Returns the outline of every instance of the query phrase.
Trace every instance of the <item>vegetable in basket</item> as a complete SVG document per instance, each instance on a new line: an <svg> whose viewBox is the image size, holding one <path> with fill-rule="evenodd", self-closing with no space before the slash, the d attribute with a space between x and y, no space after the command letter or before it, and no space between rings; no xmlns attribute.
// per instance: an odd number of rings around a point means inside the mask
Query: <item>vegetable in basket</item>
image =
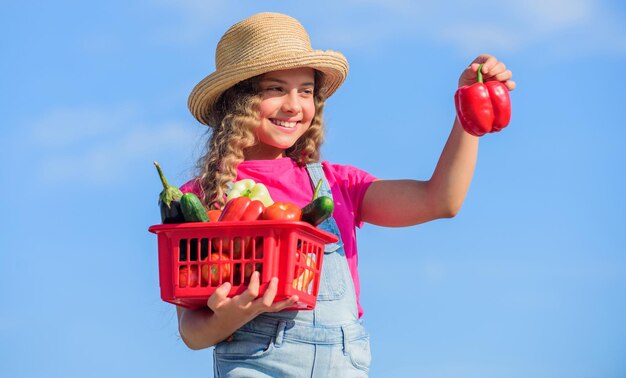
<svg viewBox="0 0 626 378"><path fill-rule="evenodd" d="M207 213L208 217L210 222L216 222L218 221L220 216L221 216L222 210L218 210L214 209L212 210L208 210Z"/></svg>
<svg viewBox="0 0 626 378"><path fill-rule="evenodd" d="M229 200L226 204L218 219L219 222L228 221L256 221L262 214L265 208L263 204L260 200L251 200L249 197L241 196ZM252 247L250 237L235 237L232 241L233 244L232 251L233 258L240 258L243 250L249 253ZM230 246L231 238L223 238L214 245L214 249L219 250L221 244L222 252L230 252L231 248Z"/></svg>
<svg viewBox="0 0 626 378"><path fill-rule="evenodd" d="M261 200L253 200L248 197L242 196L228 200L218 220L221 221L253 221L258 219L263 212L265 207Z"/></svg>
<svg viewBox="0 0 626 378"><path fill-rule="evenodd" d="M159 195L159 204L162 223L180 223L184 222L184 218L180 201L183 195L181 191L177 187L169 185L158 163L154 160L154 164L157 170L164 188Z"/></svg>
<svg viewBox="0 0 626 378"><path fill-rule="evenodd" d="M209 222L209 218L208 214L206 210L199 199L195 194L191 193L185 193L182 197L180 201L185 222Z"/></svg>
<svg viewBox="0 0 626 378"><path fill-rule="evenodd" d="M225 255L220 256L220 253L212 253L209 261L214 262L213 264L203 265L201 269L201 275L203 284L210 282L210 286L217 286L222 283L227 282L231 280L231 265L228 257ZM220 275L221 277L221 283L220 280Z"/></svg>
<svg viewBox="0 0 626 378"><path fill-rule="evenodd" d="M317 226L327 219L331 216L334 209L334 202L330 197L326 196L322 196L317 198L303 208L302 209L302 221L309 223L314 226Z"/></svg>
<svg viewBox="0 0 626 378"><path fill-rule="evenodd" d="M186 266L179 266L179 276L178 287L182 288L193 287L198 286L198 268L195 264L190 267Z"/></svg>
<svg viewBox="0 0 626 378"><path fill-rule="evenodd" d="M334 201L329 196L319 196L319 191L321 187L322 180L320 180L316 186L313 196L312 201L304 207L302 209L302 221L309 223L314 226L317 226L330 217L334 209Z"/></svg>
<svg viewBox="0 0 626 378"><path fill-rule="evenodd" d="M302 210L296 205L292 203L288 202L276 202L265 209L262 215L262 219L269 220L285 220L300 221L302 214Z"/></svg>
<svg viewBox="0 0 626 378"><path fill-rule="evenodd" d="M300 263L300 260L306 257L305 264L308 268L304 268L298 265L296 265L296 269L295 274L296 278L292 281L292 287L298 290L307 291L309 285L314 277L313 269L315 269L316 265L315 261L310 254L306 254L298 250L296 257L296 264Z"/></svg>
<svg viewBox="0 0 626 378"><path fill-rule="evenodd" d="M247 197L253 200L260 200L265 207L272 205L274 201L271 198L268 190L265 185L261 183L257 183L251 179L245 179L234 182L227 196L227 202L235 198L242 197Z"/></svg>

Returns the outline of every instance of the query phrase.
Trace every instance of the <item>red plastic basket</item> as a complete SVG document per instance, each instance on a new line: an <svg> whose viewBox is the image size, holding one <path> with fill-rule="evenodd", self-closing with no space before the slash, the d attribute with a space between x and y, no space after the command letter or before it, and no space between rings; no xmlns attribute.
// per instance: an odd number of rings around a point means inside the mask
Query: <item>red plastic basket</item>
<svg viewBox="0 0 626 378"><path fill-rule="evenodd" d="M255 221L251 222L231 222L160 224L149 227L149 231L156 234L158 238L159 274L161 297L164 301L188 308L205 308L208 297L223 283L229 281L232 285L229 296L240 294L247 288L250 276L255 270L260 272L260 296L264 293L272 277L279 277L276 302L297 294L300 300L290 310L314 309L316 303L325 244L338 241L336 236L303 222L285 221Z"/></svg>

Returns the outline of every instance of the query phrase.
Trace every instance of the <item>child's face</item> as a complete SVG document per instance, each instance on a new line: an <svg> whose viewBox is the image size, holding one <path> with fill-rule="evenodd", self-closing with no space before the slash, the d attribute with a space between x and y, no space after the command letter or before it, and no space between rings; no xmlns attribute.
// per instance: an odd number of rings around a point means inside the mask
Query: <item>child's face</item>
<svg viewBox="0 0 626 378"><path fill-rule="evenodd" d="M260 124L256 131L259 143L250 149L246 155L247 159L273 159L284 157L285 150L293 145L304 133L310 126L315 114L314 93L314 70L310 68L296 69L270 72L262 76L260 82L260 88L262 92L262 100L259 108Z"/></svg>

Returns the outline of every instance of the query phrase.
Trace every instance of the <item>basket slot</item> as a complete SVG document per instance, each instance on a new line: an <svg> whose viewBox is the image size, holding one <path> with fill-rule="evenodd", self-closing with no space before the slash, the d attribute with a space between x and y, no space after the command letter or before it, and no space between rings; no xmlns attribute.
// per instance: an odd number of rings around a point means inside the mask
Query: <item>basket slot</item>
<svg viewBox="0 0 626 378"><path fill-rule="evenodd" d="M255 237L235 237L234 240L232 257L234 276L232 282L234 286L245 285L249 284L251 275L254 271L258 271L262 277L263 269L263 252L264 236L257 236Z"/></svg>
<svg viewBox="0 0 626 378"><path fill-rule="evenodd" d="M316 278L319 277L319 271L317 262L320 251L319 244L315 244L311 243L307 240L298 238L296 245L296 254L294 274L292 284L292 288L311 295L312 293Z"/></svg>
<svg viewBox="0 0 626 378"><path fill-rule="evenodd" d="M179 244L179 262L183 262L187 261L188 251L188 240L186 239L180 239Z"/></svg>
<svg viewBox="0 0 626 378"><path fill-rule="evenodd" d="M263 248L264 238L261 236L254 238L251 243L251 252L250 254L252 259L257 259L262 260L263 258Z"/></svg>
<svg viewBox="0 0 626 378"><path fill-rule="evenodd" d="M250 277L255 270L261 272L262 272L262 263L246 262L239 262L234 264L234 270L235 274L233 278L233 285L237 286L242 285L248 285L250 281Z"/></svg>
<svg viewBox="0 0 626 378"><path fill-rule="evenodd" d="M198 240L197 238L193 238L189 240L189 261L198 261Z"/></svg>
<svg viewBox="0 0 626 378"><path fill-rule="evenodd" d="M198 239L199 238L186 239L184 238L179 240L179 262L196 261L202 261L206 259L209 255L209 248L210 244L208 238L204 238Z"/></svg>
<svg viewBox="0 0 626 378"><path fill-rule="evenodd" d="M207 238L204 238L200 239L200 259L201 261L205 259L209 256L209 239Z"/></svg>

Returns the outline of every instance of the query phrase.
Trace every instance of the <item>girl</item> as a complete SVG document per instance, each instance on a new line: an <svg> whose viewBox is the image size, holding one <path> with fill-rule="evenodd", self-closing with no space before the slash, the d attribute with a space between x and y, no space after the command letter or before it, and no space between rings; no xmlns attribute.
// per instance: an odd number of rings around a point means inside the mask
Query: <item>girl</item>
<svg viewBox="0 0 626 378"><path fill-rule="evenodd" d="M222 208L229 182L247 178L266 184L274 201L287 201L303 207L311 199L314 183L323 179L322 194L331 196L335 203L334 215L318 227L336 234L340 242L326 245L316 309L309 311L281 311L297 302L297 296L274 303L278 278L273 278L263 296L259 296L259 274L255 272L246 291L232 298L226 297L231 285L224 282L209 299L205 309L193 310L177 307L180 335L188 347L198 349L214 346L214 371L216 376L239 377L317 376L322 377L350 377L367 376L370 362L369 337L360 320L359 289L355 228L365 222L383 226L409 226L440 218L453 217L459 210L469 187L477 157L478 139L466 133L456 120L431 179L427 181L405 180L380 180L355 167L319 162L319 151L324 135L322 113L325 102L345 80L349 68L346 59L339 52L312 50L307 33L300 23L289 16L273 13L261 13L235 24L222 37L216 48L216 71L201 81L191 93L188 105L195 118L212 129L205 156L199 159L199 176L181 187L183 192L192 191L199 195L208 208ZM460 75L459 86L473 84L480 62L485 79L502 81L511 91L515 85L510 71L492 56L481 55Z"/></svg>

